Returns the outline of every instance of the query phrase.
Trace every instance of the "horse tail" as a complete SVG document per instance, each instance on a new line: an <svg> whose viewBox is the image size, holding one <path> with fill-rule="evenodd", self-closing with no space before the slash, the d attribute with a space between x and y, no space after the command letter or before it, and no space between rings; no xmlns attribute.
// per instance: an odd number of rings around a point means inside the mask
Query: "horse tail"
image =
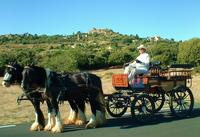
<svg viewBox="0 0 200 137"><path fill-rule="evenodd" d="M105 108L106 104L104 99L104 95L103 92L101 79L98 77L99 81L98 79L99 83L99 86L97 95L96 100L99 104L100 109L100 113L99 111L96 111L96 114L97 126L101 126L105 124L106 122L106 108L105 110L106 106Z"/></svg>
<svg viewBox="0 0 200 137"><path fill-rule="evenodd" d="M103 91L102 84L100 77L98 77L98 76L94 74L86 73L85 72L81 74L84 76L85 80L86 87L88 87L95 90L96 91L95 95L96 93L96 102L98 102L98 106L100 107L100 110L103 114L105 117L106 110L105 108L106 104L104 99L104 95Z"/></svg>
<svg viewBox="0 0 200 137"><path fill-rule="evenodd" d="M100 110L103 114L103 117L106 117L106 110L105 108L106 104L104 99L104 95L103 91L102 84L100 77L97 76L93 74L90 75L92 75L89 79L89 83L92 83L89 85L93 86L94 90L95 88L97 92L96 95L96 100L99 104ZM95 79L92 79L93 78Z"/></svg>
<svg viewBox="0 0 200 137"><path fill-rule="evenodd" d="M100 86L98 91L99 91L97 95L97 101L100 102L100 107L101 111L105 114L106 110L105 109L106 104L104 99L104 95L102 87L102 83L101 86ZM100 81L101 83L101 80Z"/></svg>

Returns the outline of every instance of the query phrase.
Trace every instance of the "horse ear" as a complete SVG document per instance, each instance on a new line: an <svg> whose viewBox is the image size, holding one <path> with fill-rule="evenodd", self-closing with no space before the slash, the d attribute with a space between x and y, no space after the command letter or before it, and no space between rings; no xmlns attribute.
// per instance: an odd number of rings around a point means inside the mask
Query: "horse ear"
<svg viewBox="0 0 200 137"><path fill-rule="evenodd" d="M29 62L28 64L27 62L25 66L30 66Z"/></svg>
<svg viewBox="0 0 200 137"><path fill-rule="evenodd" d="M11 65L13 66L16 65L16 61L11 61L10 64Z"/></svg>
<svg viewBox="0 0 200 137"><path fill-rule="evenodd" d="M16 65L17 63L18 65L17 61L18 60L16 60L12 63Z"/></svg>
<svg viewBox="0 0 200 137"><path fill-rule="evenodd" d="M34 65L33 61L30 65L31 66L33 67Z"/></svg>

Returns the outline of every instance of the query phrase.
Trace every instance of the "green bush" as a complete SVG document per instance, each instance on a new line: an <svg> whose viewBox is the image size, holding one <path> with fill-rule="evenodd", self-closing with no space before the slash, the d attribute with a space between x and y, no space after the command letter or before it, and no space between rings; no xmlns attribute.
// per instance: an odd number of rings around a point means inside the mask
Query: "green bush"
<svg viewBox="0 0 200 137"><path fill-rule="evenodd" d="M16 61L20 64L24 66L28 64L38 64L38 59L37 55L36 57L37 53L34 49L20 49L16 51L15 54Z"/></svg>
<svg viewBox="0 0 200 137"><path fill-rule="evenodd" d="M179 47L178 60L181 63L189 63L194 65L195 66L200 66L200 39L191 39L191 40L183 42L184 43L181 43Z"/></svg>
<svg viewBox="0 0 200 137"><path fill-rule="evenodd" d="M5 68L5 65L9 63L8 62L14 61L14 55L12 53L8 53L10 54L4 52L0 52L0 75L2 76L4 72Z"/></svg>
<svg viewBox="0 0 200 137"><path fill-rule="evenodd" d="M78 66L77 62L69 51L52 51L54 52L50 52L45 55L43 54L44 55L40 57L40 60L38 65L46 68L50 68L50 69L55 71L64 73L67 72L77 72L79 71L77 66Z"/></svg>
<svg viewBox="0 0 200 137"><path fill-rule="evenodd" d="M113 52L112 51L108 59L108 62L110 66L117 65L122 65L127 62L129 62L132 57L131 56L129 52L125 52L120 50L117 50Z"/></svg>
<svg viewBox="0 0 200 137"><path fill-rule="evenodd" d="M157 42L150 46L148 50L151 57L151 61L160 61L163 67L165 67L171 64L173 64L177 62L178 45L177 43L165 42Z"/></svg>

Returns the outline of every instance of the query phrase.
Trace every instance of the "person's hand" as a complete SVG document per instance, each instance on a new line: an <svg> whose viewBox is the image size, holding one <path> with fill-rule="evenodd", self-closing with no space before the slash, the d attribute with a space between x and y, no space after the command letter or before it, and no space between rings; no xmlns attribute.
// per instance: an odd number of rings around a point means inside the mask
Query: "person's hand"
<svg viewBox="0 0 200 137"><path fill-rule="evenodd" d="M129 63L125 63L123 66L125 67L129 65Z"/></svg>
<svg viewBox="0 0 200 137"><path fill-rule="evenodd" d="M142 63L140 60L136 59L136 61L135 59L136 63Z"/></svg>
<svg viewBox="0 0 200 137"><path fill-rule="evenodd" d="M127 67L129 64L130 63L125 63L123 66L123 68Z"/></svg>

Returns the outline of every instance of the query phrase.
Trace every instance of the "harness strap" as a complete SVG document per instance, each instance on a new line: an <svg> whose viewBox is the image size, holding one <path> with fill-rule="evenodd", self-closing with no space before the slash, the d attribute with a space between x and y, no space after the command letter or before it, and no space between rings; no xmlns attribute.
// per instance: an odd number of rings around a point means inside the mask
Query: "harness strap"
<svg viewBox="0 0 200 137"><path fill-rule="evenodd" d="M45 87L44 93L45 92L46 92L48 88L49 86L50 88L51 76L51 71L48 67L46 70L45 68L46 74Z"/></svg>
<svg viewBox="0 0 200 137"><path fill-rule="evenodd" d="M86 87L89 87L89 83L90 79L89 78L89 74L85 72L82 73L82 74L86 81Z"/></svg>

